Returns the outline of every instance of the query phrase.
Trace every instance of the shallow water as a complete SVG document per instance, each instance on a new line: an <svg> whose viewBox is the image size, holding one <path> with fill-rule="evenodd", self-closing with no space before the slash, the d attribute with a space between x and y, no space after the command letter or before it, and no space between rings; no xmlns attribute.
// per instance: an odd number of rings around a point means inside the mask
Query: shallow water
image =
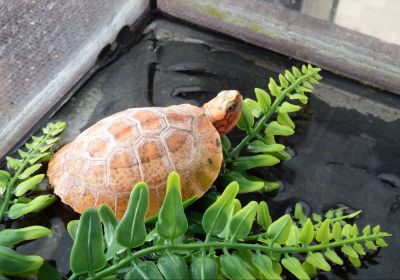
<svg viewBox="0 0 400 280"><path fill-rule="evenodd" d="M277 167L257 170L258 175L279 180L282 186L279 192L273 196L259 194L243 195L243 199L266 200L270 206L272 215L277 217L291 210L297 202L301 201L307 210L319 212L335 207L346 205L351 209L362 209L363 213L357 221L360 225L370 224L380 224L383 230L391 233L395 236L387 239L390 247L364 258L362 268L356 269L349 265L335 269L329 273L321 272L318 278L341 279L396 279L400 273L400 165L400 98L392 94L369 88L352 81L325 72L323 82L316 90L304 112L295 118L297 135L281 140L290 147L293 158ZM131 107L162 106L187 102L199 105L210 99L222 89L239 89L244 96L252 96L254 87L266 88L268 76L273 76L292 65L302 65L298 61L215 34L199 30L184 24L158 18L143 32L143 38L124 55L98 73L51 118L66 121L69 127L63 137L64 142L70 141L84 129L108 115ZM69 271L68 259L72 243L66 232L66 222L78 216L70 209L58 201L43 214L30 215L12 226L39 224L52 227L53 235L19 247L22 252L38 254L52 261L65 276ZM231 137L238 140L241 136L234 132Z"/></svg>

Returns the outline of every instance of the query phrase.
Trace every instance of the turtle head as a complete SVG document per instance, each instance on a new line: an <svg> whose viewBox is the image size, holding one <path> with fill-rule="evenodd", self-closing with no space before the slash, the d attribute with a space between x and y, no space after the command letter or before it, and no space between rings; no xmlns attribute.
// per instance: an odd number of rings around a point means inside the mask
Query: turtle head
<svg viewBox="0 0 400 280"><path fill-rule="evenodd" d="M207 116L211 122L215 127L220 134L226 134L230 132L235 126L239 120L241 111L242 103L242 97L238 90L225 90L220 92L217 96L210 101L204 104L203 108Z"/></svg>

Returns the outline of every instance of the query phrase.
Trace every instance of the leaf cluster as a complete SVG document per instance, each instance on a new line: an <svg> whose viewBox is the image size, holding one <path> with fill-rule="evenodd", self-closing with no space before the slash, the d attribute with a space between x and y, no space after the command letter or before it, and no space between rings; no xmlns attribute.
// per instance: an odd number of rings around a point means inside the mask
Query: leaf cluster
<svg viewBox="0 0 400 280"><path fill-rule="evenodd" d="M33 136L31 140L25 144L24 148L18 149L18 157L5 157L10 171L0 170L0 222L6 217L10 219L16 219L26 214L38 212L42 210L51 204L56 200L56 196L47 194L39 195L37 193L43 185L43 181L45 174L39 173L42 168L44 163L49 160L52 155L52 148L59 138L58 135L65 129L65 123L60 122L50 123L42 129L42 134L39 136ZM36 274L38 270L43 264L43 259L38 256L24 256L13 249L14 246L22 242L43 237L51 234L51 230L41 226L29 226L29 227L14 229L5 229L0 231L0 275L20 276L23 275Z"/></svg>
<svg viewBox="0 0 400 280"><path fill-rule="evenodd" d="M359 212L343 216L343 209L329 211L323 216L314 214L312 219L304 215L300 203L296 207L294 218L287 214L275 220L270 216L267 203L252 201L243 206L236 198L240 188L237 182L230 183L216 200L204 213L201 218L201 226L204 234L197 238L192 235L182 201L179 175L173 171L168 178L166 195L155 226L146 229L145 216L149 202L148 184L142 182L135 185L132 191L126 212L119 223L110 208L104 204L98 209L87 209L78 221L69 222L68 230L74 241L70 261L73 274L70 279L86 278L91 279L111 278L116 279L243 279L281 279L283 268L299 279L309 279L317 274L318 269L326 271L331 270L331 263L342 265L344 255L357 267L361 264L359 256L365 255L366 249L374 250L387 245L383 238L389 235L376 226L372 230L369 225L361 230L345 221L359 214ZM254 234L255 228L262 228L261 232Z"/></svg>
<svg viewBox="0 0 400 280"><path fill-rule="evenodd" d="M223 183L227 184L233 181L238 181L241 186L239 192L244 193L259 191L272 191L279 188L279 183L266 181L258 177L249 175L246 170L258 167L266 167L275 165L284 160L290 159L290 154L286 152L286 147L276 141L276 136L289 136L294 134L295 124L289 115L302 109L302 105L307 104L308 100L307 94L313 91L314 85L319 83L322 78L319 74L321 69L303 65L301 69L293 67L291 72L286 70L284 74L280 74L278 83L271 77L268 86L269 91L255 87L256 100L249 98L244 99L242 106L241 116L237 126L239 129L244 131L246 135L238 145L233 148L228 137L223 135L222 140L226 168L222 178ZM246 152L246 155L242 156L242 152Z"/></svg>

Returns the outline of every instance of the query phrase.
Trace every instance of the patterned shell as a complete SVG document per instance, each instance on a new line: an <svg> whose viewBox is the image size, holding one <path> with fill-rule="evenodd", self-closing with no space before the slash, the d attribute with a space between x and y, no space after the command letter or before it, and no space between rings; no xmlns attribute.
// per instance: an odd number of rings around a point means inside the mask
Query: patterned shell
<svg viewBox="0 0 400 280"><path fill-rule="evenodd" d="M99 206L104 203L108 204L114 211L118 219L122 217L126 209L132 187L139 181L145 181L149 184L150 199L147 217L157 214L162 204L165 193L168 174L175 169L181 176L181 185L183 201L196 195L200 197L206 192L218 175L222 161L222 152L219 134L204 113L202 109L188 104L162 108L157 107L128 109L108 117L98 122L79 135L75 140L61 148L54 156L49 165L48 176L55 193L60 196L63 202L71 206L75 211L82 213L86 208Z"/></svg>

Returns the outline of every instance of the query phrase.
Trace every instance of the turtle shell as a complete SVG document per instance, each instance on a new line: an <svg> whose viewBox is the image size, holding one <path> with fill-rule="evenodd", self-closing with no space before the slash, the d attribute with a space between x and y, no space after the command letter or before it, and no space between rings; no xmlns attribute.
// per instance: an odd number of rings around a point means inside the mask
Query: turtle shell
<svg viewBox="0 0 400 280"><path fill-rule="evenodd" d="M49 164L48 173L49 181L54 191L62 200L76 211L82 213L86 208L99 206L104 203L108 204L114 211L118 219L122 217L126 209L132 187L139 181L146 181L149 187L149 206L147 217L157 214L162 204L165 195L167 178L169 173L174 170L181 175L181 187L183 200L189 199L195 195L200 197L207 191L219 173L223 157L220 136L201 108L186 104L161 108L157 107L129 109L115 114L101 120L83 132L74 140L57 151Z"/></svg>

